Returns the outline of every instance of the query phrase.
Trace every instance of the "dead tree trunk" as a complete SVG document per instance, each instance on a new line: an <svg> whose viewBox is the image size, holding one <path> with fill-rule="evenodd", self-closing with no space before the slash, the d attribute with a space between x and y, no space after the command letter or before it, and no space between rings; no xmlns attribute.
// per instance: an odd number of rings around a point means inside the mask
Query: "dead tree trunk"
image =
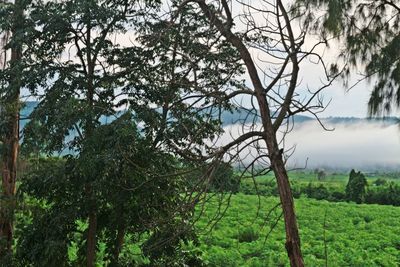
<svg viewBox="0 0 400 267"><path fill-rule="evenodd" d="M195 0L209 20L219 31L237 50L246 67L254 89L254 94L257 100L260 111L260 115L263 128L263 138L267 147L271 164L271 169L274 171L278 186L279 193L285 221L286 239L286 247L291 266L296 267L304 266L301 250L300 241L293 199L289 181L280 149L278 145L276 134L277 129L288 111L290 102L297 82L298 64L295 53L290 59L293 61L293 74L285 101L282 105L282 110L277 119L273 122L266 96L267 91L263 86L255 64L248 49L239 37L230 30L232 23L232 17L228 6L225 0L221 0L228 21L222 22L213 9L208 6L204 0ZM282 4L279 0L276 9L280 9L284 12ZM282 15L287 19L286 12ZM287 25L289 32L291 28Z"/></svg>

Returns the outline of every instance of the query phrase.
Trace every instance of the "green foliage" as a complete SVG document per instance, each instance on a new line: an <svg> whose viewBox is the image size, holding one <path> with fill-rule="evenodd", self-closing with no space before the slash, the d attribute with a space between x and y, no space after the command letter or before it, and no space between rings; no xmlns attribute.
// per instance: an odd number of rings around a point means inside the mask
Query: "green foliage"
<svg viewBox="0 0 400 267"><path fill-rule="evenodd" d="M400 206L400 186L397 184L393 184L395 183L391 182L387 185L383 186L378 186L374 188L369 188L369 189L366 194L365 199L365 203L374 203L378 204L389 205Z"/></svg>
<svg viewBox="0 0 400 267"><path fill-rule="evenodd" d="M198 240L192 228L189 228L187 224L178 224L176 225L166 225L164 229L161 228L156 230L148 240L147 239L143 246L143 254L150 259L148 264L144 266L172 266L202 266L203 262L201 257L202 253L198 248ZM186 250L189 245L192 250Z"/></svg>
<svg viewBox="0 0 400 267"><path fill-rule="evenodd" d="M66 157L57 163L41 159L32 163L33 170L26 178L21 188L24 195L46 205L34 207L28 224L21 229L17 249L21 263L37 266L53 266L57 261L61 265L83 265L86 259L85 252L89 238L89 225L96 225L98 262L115 266L128 262L140 264L123 252L124 238L142 242L139 246L150 265L173 265L197 258L181 252L180 247L194 238L190 222L193 211L193 199L185 197L188 183L184 174L188 160L193 167L203 163L203 150L212 151L204 141L221 132L220 110L231 108L224 96L232 89L226 85L228 80L235 87L234 76L243 72L237 60L238 56L224 38L220 37L203 16L189 8L184 7L177 18L166 20L160 13L161 1L126 1L75 0L71 1L26 1L26 27L20 28L24 33L24 84L40 101L30 116L30 120L24 129L23 148L27 155L53 155L58 152ZM213 191L236 190L237 184L222 185L223 177L232 175L232 170L225 166L218 169ZM135 39L130 46L122 46L114 37L132 31ZM34 250L34 240L42 240ZM56 225L55 229L47 229L46 225ZM0 23L8 23L2 18Z"/></svg>
<svg viewBox="0 0 400 267"><path fill-rule="evenodd" d="M396 266L400 264L400 254L398 238L398 230L400 226L400 210L396 207L373 205L359 205L352 203L335 203L304 198L299 198L295 202L304 258L306 266L325 266L325 241L327 246L328 260L328 266ZM257 196L237 194L232 196L227 212L210 233L201 229L208 224L208 219L218 212L215 203L211 202L206 205L206 212L204 216L197 224L200 235L201 248L204 252L203 260L210 266L289 266L287 255L284 245L285 236L283 219L279 219L281 212L280 208L270 211L279 202L279 198L271 197L261 198L261 203ZM260 237L252 242L239 242L238 235L244 229L253 229ZM326 222L324 222L324 215L326 211ZM276 226L270 231L277 221ZM267 239L267 234L271 231Z"/></svg>
<svg viewBox="0 0 400 267"><path fill-rule="evenodd" d="M387 184L387 180L382 178L380 178L376 179L373 183L373 185L378 186L382 186Z"/></svg>
<svg viewBox="0 0 400 267"><path fill-rule="evenodd" d="M346 201L349 199L346 195L346 186L349 178L341 174L330 174L322 181L316 181L315 173L292 172L291 177L292 193L295 199L304 196L320 200L326 200L336 202ZM388 174L373 175L367 179L373 184L377 180L379 185L375 185L366 187L364 197L361 203L378 204L400 206L400 188L398 180L398 174L394 173ZM241 181L239 192L249 195L253 195L257 194L263 196L278 196L277 185L274 177L269 175L255 178L253 182L248 179Z"/></svg>
<svg viewBox="0 0 400 267"><path fill-rule="evenodd" d="M199 185L203 185L207 187L207 191L210 192L222 193L225 192L235 193L239 192L240 184L240 178L236 175L233 167L228 163L221 161L213 161L212 163L199 165L196 169L194 166L188 166L188 169L194 169L188 174L188 178L189 187L194 188L199 188Z"/></svg>
<svg viewBox="0 0 400 267"><path fill-rule="evenodd" d="M246 228L239 230L239 232L237 238L239 242L251 242L255 241L259 239L259 235L257 231L252 227L246 227Z"/></svg>
<svg viewBox="0 0 400 267"><path fill-rule="evenodd" d="M233 167L228 163L224 162L219 162L216 168L213 173L213 177L211 178L211 182L212 190L219 192L229 192L236 193L239 191L240 181L239 176L235 175Z"/></svg>
<svg viewBox="0 0 400 267"><path fill-rule="evenodd" d="M398 55L398 51L400 46L400 33L399 29L400 15L399 11L400 7L399 3L395 1L373 0L362 1L346 0L296 0L312 18L307 20L308 23L312 22L318 30L323 32L322 36L326 39L331 34L338 39L344 41L345 47L342 51L342 57L349 66L344 73L348 76L354 66L363 68L367 77L377 77L376 82L368 103L370 115L385 115L400 105L400 63ZM315 6L321 7L322 15L315 16L312 14L320 14L320 12L315 12Z"/></svg>
<svg viewBox="0 0 400 267"><path fill-rule="evenodd" d="M161 258L165 255L171 258L179 251L180 240L191 240L188 218L191 214L191 209L185 209L177 213L175 208L182 206L183 196L180 195L185 185L184 179L167 175L158 175L171 173L177 163L175 159L152 148L139 134L130 114L125 114L108 125L99 126L93 133L92 137L86 139L82 146L82 152L76 157L69 156L64 160L41 159L32 165L33 171L25 179L21 189L24 193L47 204L32 216L32 223L25 226L18 241L18 256L24 262L29 262L37 266L51 266L56 262L68 264L68 248L74 241L78 246L76 264L81 264L84 258L84 247L87 227L79 227L76 221L86 221L86 215L92 207L87 202L87 191L81 189L83 184L91 182L93 201L98 217L98 227L99 239L105 243L105 262L119 262L113 256L117 236L122 230L124 235L139 236L144 233L150 234L144 245L145 256ZM162 254L154 253L150 244L162 251ZM163 247L154 246L159 241ZM45 225L57 226L50 229ZM37 240L41 240L40 244L36 244Z"/></svg>
<svg viewBox="0 0 400 267"><path fill-rule="evenodd" d="M353 201L357 203L361 203L364 201L366 192L367 181L364 175L360 172L356 172L352 169L349 175L349 179L348 183L346 187L346 196L348 200Z"/></svg>

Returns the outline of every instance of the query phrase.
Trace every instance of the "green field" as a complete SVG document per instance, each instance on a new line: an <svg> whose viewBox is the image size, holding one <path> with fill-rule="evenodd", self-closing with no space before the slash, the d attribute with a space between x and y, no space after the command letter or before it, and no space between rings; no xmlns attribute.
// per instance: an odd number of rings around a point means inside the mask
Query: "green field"
<svg viewBox="0 0 400 267"><path fill-rule="evenodd" d="M197 247L191 243L183 247L186 254L199 256L206 266L216 267L253 266L290 266L285 248L285 231L278 198L273 195L276 188L273 176L269 175L255 179L260 191L266 193L259 197L255 195L253 182L249 179L242 182L238 193L232 195L225 193L219 194L223 199L212 198L206 204L197 206L197 216L196 227L200 242ZM361 266L400 266L400 207L372 204L360 204L311 199L300 193L295 200L297 217L302 241L301 245L306 266ZM324 192L329 194L335 191L344 191L348 178L345 174L329 175L322 181L318 181L312 173L291 172L292 188L303 189L310 184L322 184L329 190ZM145 240L149 235L145 234L138 238L127 234L121 257L126 266L151 266L141 250L141 240ZM73 266L77 266L78 259L79 241L88 224L83 221L78 221L78 229L68 250L69 263ZM106 243L100 239L96 267L108 266L109 262L106 257ZM376 179L381 178L398 184L399 180L390 176L367 177L370 188ZM22 213L18 215L22 226L27 224L28 217ZM221 215L220 220L215 220L217 214ZM254 191L244 194L244 190Z"/></svg>
<svg viewBox="0 0 400 267"><path fill-rule="evenodd" d="M343 173L327 172L326 177L318 181L316 174L310 171L294 171L288 173L291 181L295 183L305 184L310 183L324 184L325 186L332 187L340 187L344 188L348 181L349 173ZM372 185L376 180L381 179L398 184L400 183L400 173L374 173L368 174L364 173L365 176L369 184ZM270 174L258 177L256 179L257 182L264 183L267 181L272 181L276 178L274 176L271 172ZM253 183L251 179L247 179L246 183Z"/></svg>
<svg viewBox="0 0 400 267"><path fill-rule="evenodd" d="M325 252L325 243L328 266L400 266L400 208L391 206L373 205L361 205L345 203L334 203L302 198L296 201L297 216L302 240L302 248L306 266L325 266L326 261ZM209 266L288 266L288 260L284 247L285 237L282 218L266 239L265 238L279 215L281 210L276 210L266 219L269 210L279 202L276 197L261 198L260 205L257 196L238 194L231 197L230 206L225 215L214 227L211 233L200 230L201 236L201 249L204 253L203 258ZM211 217L215 215L217 207L216 203L208 203L205 208L205 214L197 224L200 229L204 228Z"/></svg>

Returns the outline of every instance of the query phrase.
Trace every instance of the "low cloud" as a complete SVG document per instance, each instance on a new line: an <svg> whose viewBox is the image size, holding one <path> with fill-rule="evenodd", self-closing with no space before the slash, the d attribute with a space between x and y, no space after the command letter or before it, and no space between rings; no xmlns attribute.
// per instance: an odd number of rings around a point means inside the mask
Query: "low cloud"
<svg viewBox="0 0 400 267"><path fill-rule="evenodd" d="M394 168L400 165L400 128L396 125L388 125L378 122L347 124L341 124L331 125L336 129L333 131L323 131L320 126L312 122L308 122L301 125L288 135L287 140L288 145L296 145L296 150L292 158L291 164L298 165L308 158L308 163L310 167L328 166L326 167L357 168L361 169L370 168Z"/></svg>
<svg viewBox="0 0 400 267"><path fill-rule="evenodd" d="M300 123L285 137L285 151L295 146L295 150L288 162L288 166L293 167L322 168L345 169L355 168L363 170L370 170L383 169L390 170L400 170L400 127L394 123L390 124L378 121L370 122L342 123L335 124L327 123L330 128L334 128L334 131L326 131L315 121ZM232 139L231 135L236 136L240 133L241 125L233 125L226 128L226 132L222 137L221 143L225 143ZM256 155L255 149L252 149L251 154Z"/></svg>

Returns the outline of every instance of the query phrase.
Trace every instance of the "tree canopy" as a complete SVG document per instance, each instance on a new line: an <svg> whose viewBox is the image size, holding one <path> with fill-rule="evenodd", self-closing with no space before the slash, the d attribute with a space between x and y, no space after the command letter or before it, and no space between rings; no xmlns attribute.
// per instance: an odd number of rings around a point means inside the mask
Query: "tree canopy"
<svg viewBox="0 0 400 267"><path fill-rule="evenodd" d="M370 115L385 115L396 109L400 106L400 62L398 54L400 43L400 33L399 29L400 15L400 5L399 1L373 0L362 1L340 0L297 0L297 5L301 6L306 9L313 10L309 15L308 19L314 22L315 28L323 34L327 39L333 37L344 43L345 47L342 51L342 57L348 65L347 71L343 73L348 77L355 72L350 68L355 67L362 70L364 78L375 82L368 105ZM315 11L315 6L322 8Z"/></svg>

